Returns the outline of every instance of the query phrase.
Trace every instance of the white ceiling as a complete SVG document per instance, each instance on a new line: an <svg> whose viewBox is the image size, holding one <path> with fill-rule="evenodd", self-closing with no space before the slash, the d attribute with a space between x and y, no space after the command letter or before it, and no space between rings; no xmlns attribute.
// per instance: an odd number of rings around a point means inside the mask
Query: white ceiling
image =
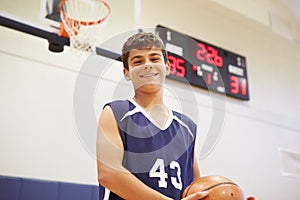
<svg viewBox="0 0 300 200"><path fill-rule="evenodd" d="M300 1L298 0L277 0L279 1L283 4L291 11L292 15L294 15L295 19L299 22L297 23L300 23Z"/></svg>
<svg viewBox="0 0 300 200"><path fill-rule="evenodd" d="M274 31L286 37L291 40L293 40L300 44L300 0L210 0L237 12L241 14L251 18L269 27ZM39 21L39 16L37 16L37 12L33 12L27 13L29 9L39 11L40 5L41 0L28 0L27 4L23 4L24 0L0 0L0 11L6 12L10 14L16 15L22 19L38 23ZM16 7L16 2L23 6L19 7ZM196 0L199 1L204 1L202 0Z"/></svg>
<svg viewBox="0 0 300 200"><path fill-rule="evenodd" d="M300 44L300 0L211 0L219 4L237 12L243 15L261 23L269 27L272 31Z"/></svg>

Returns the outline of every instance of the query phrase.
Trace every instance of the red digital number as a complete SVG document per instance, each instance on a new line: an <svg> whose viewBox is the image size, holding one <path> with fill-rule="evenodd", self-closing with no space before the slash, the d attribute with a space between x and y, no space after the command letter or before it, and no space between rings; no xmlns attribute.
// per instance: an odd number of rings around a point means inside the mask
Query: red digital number
<svg viewBox="0 0 300 200"><path fill-rule="evenodd" d="M246 96L247 92L246 85L246 79L241 79L241 94L244 96Z"/></svg>
<svg viewBox="0 0 300 200"><path fill-rule="evenodd" d="M218 51L215 48L210 46L206 46L205 44L199 42L197 45L199 47L196 52L196 57L198 60L207 62L208 64L212 64L217 66L218 67L222 67L223 65L223 59L222 57L218 55Z"/></svg>
<svg viewBox="0 0 300 200"><path fill-rule="evenodd" d="M207 63L211 64L215 64L214 59L217 55L218 57L217 52L217 50L215 48L209 46L207 47L207 51L208 51L206 55L205 55Z"/></svg>
<svg viewBox="0 0 300 200"><path fill-rule="evenodd" d="M230 92L234 94L238 94L239 92L239 81L238 77L234 76L230 76Z"/></svg>
<svg viewBox="0 0 300 200"><path fill-rule="evenodd" d="M207 78L206 83L207 85L211 85L212 83L212 74L211 73L207 73L207 77L206 75Z"/></svg>
<svg viewBox="0 0 300 200"><path fill-rule="evenodd" d="M185 77L186 73L186 70L184 66L183 66L185 62L183 59L174 57L174 56L169 55L168 58L170 65L170 73L171 75L175 75L179 77Z"/></svg>
<svg viewBox="0 0 300 200"><path fill-rule="evenodd" d="M223 65L223 58L219 56L215 56L214 58L214 62L217 67L222 67Z"/></svg>
<svg viewBox="0 0 300 200"><path fill-rule="evenodd" d="M246 83L246 79L242 78L239 78L235 76L230 76L230 92L233 94L240 94L244 96L246 96L247 92L246 86L247 87Z"/></svg>
<svg viewBox="0 0 300 200"><path fill-rule="evenodd" d="M207 52L206 47L204 44L200 43L197 44L199 48L198 48L196 52L196 56L198 60L203 61L206 59L205 56Z"/></svg>

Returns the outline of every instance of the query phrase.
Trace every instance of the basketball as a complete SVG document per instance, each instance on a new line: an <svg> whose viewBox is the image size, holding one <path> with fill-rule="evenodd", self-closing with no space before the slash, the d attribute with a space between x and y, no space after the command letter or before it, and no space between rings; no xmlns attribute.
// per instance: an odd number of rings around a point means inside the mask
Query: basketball
<svg viewBox="0 0 300 200"><path fill-rule="evenodd" d="M182 199L183 198L200 191L209 191L209 193L205 200L244 200L245 198L242 189L235 183L231 180L225 177L219 176L206 176L198 179L192 182L184 191L182 195Z"/></svg>

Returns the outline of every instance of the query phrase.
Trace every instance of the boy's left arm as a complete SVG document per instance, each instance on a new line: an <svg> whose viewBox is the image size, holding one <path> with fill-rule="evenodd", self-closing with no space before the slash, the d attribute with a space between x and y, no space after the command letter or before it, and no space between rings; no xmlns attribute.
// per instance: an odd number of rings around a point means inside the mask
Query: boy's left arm
<svg viewBox="0 0 300 200"><path fill-rule="evenodd" d="M200 172L197 159L196 152L195 150L194 155L194 180L196 180L200 178Z"/></svg>

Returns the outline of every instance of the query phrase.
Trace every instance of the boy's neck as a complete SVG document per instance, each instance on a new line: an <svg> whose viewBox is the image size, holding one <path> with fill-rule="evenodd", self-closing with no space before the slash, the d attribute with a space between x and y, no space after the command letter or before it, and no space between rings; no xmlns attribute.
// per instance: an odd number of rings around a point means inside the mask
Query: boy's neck
<svg viewBox="0 0 300 200"><path fill-rule="evenodd" d="M170 115L168 108L164 105L163 100L163 96L162 92L158 94L157 93L153 94L150 94L140 93L136 91L135 95L133 99L134 101L146 111L161 129L164 127L166 122L169 117L169 113Z"/></svg>
<svg viewBox="0 0 300 200"><path fill-rule="evenodd" d="M153 93L151 93L135 90L135 94L133 98L134 99L136 103L138 103L141 107L146 108L153 105L163 105L163 91L161 88L160 90Z"/></svg>

